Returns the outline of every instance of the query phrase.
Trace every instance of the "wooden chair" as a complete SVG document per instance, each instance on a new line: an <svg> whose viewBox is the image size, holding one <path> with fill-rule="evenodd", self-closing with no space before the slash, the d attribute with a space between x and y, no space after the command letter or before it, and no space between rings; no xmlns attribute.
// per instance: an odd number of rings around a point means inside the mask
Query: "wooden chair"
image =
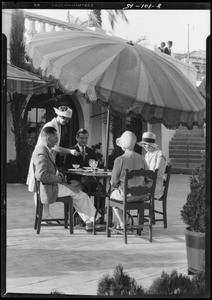
<svg viewBox="0 0 212 300"><path fill-rule="evenodd" d="M51 221L56 222L58 222L58 224L53 224L43 223L49 221L49 219L44 219L42 218L43 210L43 205L41 201L40 194L40 183L35 177L36 195L37 199L37 203L35 217L34 229L37 230L37 234L40 234L41 226L64 226L65 229L67 229L69 224L70 234L73 234L73 200L71 196L62 197L58 197L56 201L56 202L60 202L64 204L64 218L57 218L51 219Z"/></svg>
<svg viewBox="0 0 212 300"><path fill-rule="evenodd" d="M160 201L162 204L162 209L160 210L156 210L155 207L155 202L154 205L154 216L153 223L160 221L163 221L164 225L164 228L167 228L167 196L168 192L169 184L170 179L171 171L172 166L169 163L166 167L165 172L166 178L164 181L164 191L162 196L158 199L154 198L154 201ZM162 218L156 218L156 214L158 214L162 215Z"/></svg>
<svg viewBox="0 0 212 300"><path fill-rule="evenodd" d="M108 198L107 209L107 220L106 231L107 237L111 237L111 231L118 233L123 234L125 243L127 243L127 230L137 229L138 235L141 235L141 230L145 227L149 227L149 239L152 243L152 233L153 211L153 205L157 173L158 170L154 171L141 169L139 170L134 170L130 171L127 169L125 170L124 191L124 198L123 202L112 198ZM112 219L112 206L120 208L123 212L123 217L124 229L122 230L116 229L111 227ZM151 187L143 186L131 187L130 188L128 184L130 179L136 177L147 177L153 181ZM131 210L138 210L138 225L127 225L127 212ZM148 217L149 221L148 223L144 223L144 209L148 209L149 212ZM131 197L126 195L131 194Z"/></svg>

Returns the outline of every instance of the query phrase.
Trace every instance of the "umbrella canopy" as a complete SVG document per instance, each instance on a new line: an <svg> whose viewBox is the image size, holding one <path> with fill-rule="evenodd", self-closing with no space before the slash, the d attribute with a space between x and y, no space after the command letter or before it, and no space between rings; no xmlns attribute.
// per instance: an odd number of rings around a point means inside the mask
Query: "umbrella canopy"
<svg viewBox="0 0 212 300"><path fill-rule="evenodd" d="M37 76L34 74L7 63L7 91L10 93L16 93L14 92L21 94L26 95L32 92L35 94L40 94L44 93L44 94L48 92L48 89L49 83L46 82L42 80Z"/></svg>
<svg viewBox="0 0 212 300"><path fill-rule="evenodd" d="M77 32L73 31L62 31L39 34L34 36L29 45L29 49L28 53L31 58L35 68L41 67L44 76L57 79L62 90L72 93L78 91L86 96L91 101L99 101L111 109L127 115L139 116L145 121L151 123L162 123L168 128L172 129L176 128L182 124L186 126L190 129L195 125L202 126L205 119L205 101L196 88L192 85L178 68L167 59L165 54L160 54L141 46L132 44L122 39L90 31Z"/></svg>
<svg viewBox="0 0 212 300"><path fill-rule="evenodd" d="M198 88L199 91L203 97L206 97L206 77L204 77L201 82Z"/></svg>

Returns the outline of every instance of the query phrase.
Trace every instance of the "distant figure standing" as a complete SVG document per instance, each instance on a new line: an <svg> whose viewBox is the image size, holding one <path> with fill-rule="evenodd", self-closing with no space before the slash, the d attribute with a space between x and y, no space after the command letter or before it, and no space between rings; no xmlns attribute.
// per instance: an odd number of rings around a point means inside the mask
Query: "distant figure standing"
<svg viewBox="0 0 212 300"><path fill-rule="evenodd" d="M164 52L164 48L166 44L164 43L166 42L161 42L160 47L157 48L162 52Z"/></svg>
<svg viewBox="0 0 212 300"><path fill-rule="evenodd" d="M166 48L165 46L163 52L169 55L171 55L171 48L173 44L173 42L172 41L168 41L167 44Z"/></svg>

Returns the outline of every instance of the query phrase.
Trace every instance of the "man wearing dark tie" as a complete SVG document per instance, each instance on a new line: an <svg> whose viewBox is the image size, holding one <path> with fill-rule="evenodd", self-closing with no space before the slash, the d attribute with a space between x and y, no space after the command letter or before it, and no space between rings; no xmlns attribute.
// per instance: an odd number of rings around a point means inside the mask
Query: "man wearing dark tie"
<svg viewBox="0 0 212 300"><path fill-rule="evenodd" d="M72 155L66 155L64 162L65 168L70 169L68 168L73 168L73 164L79 164L80 166L80 168L89 166L89 159L95 159L96 161L96 156L95 151L88 147L87 146L89 134L87 130L83 128L79 129L76 135L77 144L74 146L70 148L76 150L81 154L73 158ZM72 173L69 177L70 179L74 177L74 179L76 179L76 175L72 175Z"/></svg>
<svg viewBox="0 0 212 300"><path fill-rule="evenodd" d="M81 153L79 154L81 155L75 156L67 154L64 161L64 165L65 169L73 168L73 164L79 164L80 168L89 166L89 159L93 159L97 160L95 151L88 147L87 146L89 134L87 130L84 128L80 128L82 129L79 129L76 135L77 144L73 147L70 149L74 149ZM77 186L83 191L87 193L88 193L89 189L89 187L91 192L96 192L98 188L99 189L102 189L102 184L94 177L90 177L82 176L74 174L68 174L67 177L67 181ZM102 199L101 203L103 207L105 205L104 200ZM95 199L95 206L97 204Z"/></svg>

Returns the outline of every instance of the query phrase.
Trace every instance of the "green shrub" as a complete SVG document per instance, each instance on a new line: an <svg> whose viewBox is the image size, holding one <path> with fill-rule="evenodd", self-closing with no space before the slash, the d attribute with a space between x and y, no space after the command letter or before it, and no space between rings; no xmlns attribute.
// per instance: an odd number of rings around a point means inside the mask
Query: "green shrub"
<svg viewBox="0 0 212 300"><path fill-rule="evenodd" d="M203 159L201 164L197 169L197 174L195 175L190 176L190 192L187 196L187 201L183 208L180 212L181 214L181 218L185 224L189 226L190 230L197 232L205 232L206 210L206 204L205 206L206 198L206 179L205 166L206 162L205 159L205 155L203 155Z"/></svg>
<svg viewBox="0 0 212 300"><path fill-rule="evenodd" d="M136 283L134 278L131 278L127 273L126 275L123 271L123 267L121 265L117 265L114 272L113 276L108 275L108 274L102 277L98 283L98 286L97 295L113 296L118 295L123 295L121 296L128 295L144 295L144 291L143 288Z"/></svg>

